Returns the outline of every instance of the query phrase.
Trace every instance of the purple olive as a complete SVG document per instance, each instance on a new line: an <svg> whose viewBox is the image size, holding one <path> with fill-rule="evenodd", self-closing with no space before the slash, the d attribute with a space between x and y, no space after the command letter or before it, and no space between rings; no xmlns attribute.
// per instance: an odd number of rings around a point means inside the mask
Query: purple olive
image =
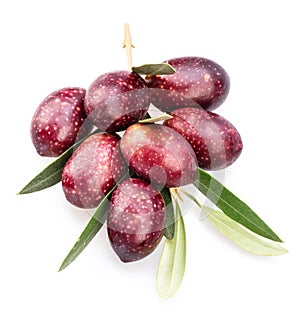
<svg viewBox="0 0 300 321"><path fill-rule="evenodd" d="M86 208L92 208L97 207L105 195L114 187L117 182L125 173L128 168L123 158L119 148L119 142L120 138L117 134L101 133L97 133L86 139L75 151L64 167L62 175L62 184L65 195L68 201L77 207Z"/></svg>
<svg viewBox="0 0 300 321"><path fill-rule="evenodd" d="M134 124L127 129L121 140L120 147L123 155L127 163L134 170L137 175L146 180L167 187L177 187L192 183L195 179L197 167L197 161L194 151L185 139L173 129L157 124L142 125L140 124Z"/></svg>
<svg viewBox="0 0 300 321"><path fill-rule="evenodd" d="M110 242L114 251L123 262L130 262L139 260L152 253L159 243L163 235L164 224L165 220L165 205L162 197L159 191L148 183L138 178L131 178L122 182L114 191L112 195L107 223L107 229Z"/></svg>
<svg viewBox="0 0 300 321"><path fill-rule="evenodd" d="M144 80L138 75L134 73L126 71L117 71L104 74L99 77L90 85L85 98L85 110L92 122L96 126L101 130L109 132L115 132L124 130L130 125L141 119L146 114L150 104L150 93Z"/></svg>
<svg viewBox="0 0 300 321"><path fill-rule="evenodd" d="M234 126L227 120L221 116L214 113L196 108L179 108L170 114L174 117L164 122L164 125L173 129L183 136L191 145L197 157L199 167L208 170L217 170L225 168L232 164L237 159L241 153L243 146L240 134Z"/></svg>
<svg viewBox="0 0 300 321"><path fill-rule="evenodd" d="M151 88L151 102L160 110L169 112L180 107L193 107L202 108L207 110L211 110L215 109L223 103L228 94L230 86L230 80L226 71L219 65L213 61L205 58L195 57L184 57L168 60L168 63L174 67L176 71L175 74L167 75L155 75L147 77L148 86Z"/></svg>
<svg viewBox="0 0 300 321"><path fill-rule="evenodd" d="M38 107L33 117L31 124L31 135L32 141L38 153L42 156L56 157L63 153L68 148L73 145L80 131L80 135L86 135L91 131L92 126L86 122L82 128L81 127L87 116L86 115L84 109L84 103L85 89L73 87L75 88L64 88L54 92L47 96L44 100Z"/></svg>

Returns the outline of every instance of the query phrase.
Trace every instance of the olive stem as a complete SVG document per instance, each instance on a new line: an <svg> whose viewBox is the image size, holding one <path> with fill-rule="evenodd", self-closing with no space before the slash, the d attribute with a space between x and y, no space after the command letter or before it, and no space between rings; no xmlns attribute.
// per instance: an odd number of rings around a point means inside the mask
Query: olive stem
<svg viewBox="0 0 300 321"><path fill-rule="evenodd" d="M166 113L164 113L161 115L156 117L150 118L139 120L139 123L153 123L158 121L162 121L174 118L172 116Z"/></svg>
<svg viewBox="0 0 300 321"><path fill-rule="evenodd" d="M180 188L180 192L183 194L198 206L203 213L204 213L205 217L209 216L210 215L210 211L213 211L214 209L210 207L204 206L192 195L185 190L186 189Z"/></svg>
<svg viewBox="0 0 300 321"><path fill-rule="evenodd" d="M201 209L203 208L203 205L192 195L185 190L186 189L180 188L180 192L186 196L191 200Z"/></svg>
<svg viewBox="0 0 300 321"><path fill-rule="evenodd" d="M136 48L135 47L133 44L130 32L130 28L128 23L125 23L124 26L124 35L123 48L126 48L127 60L128 65L128 69L131 70L132 66L132 48Z"/></svg>
<svg viewBox="0 0 300 321"><path fill-rule="evenodd" d="M175 201L177 198L180 199L181 202L184 202L184 200L180 192L182 191L178 188L172 187L174 188L170 188L170 192L174 199Z"/></svg>

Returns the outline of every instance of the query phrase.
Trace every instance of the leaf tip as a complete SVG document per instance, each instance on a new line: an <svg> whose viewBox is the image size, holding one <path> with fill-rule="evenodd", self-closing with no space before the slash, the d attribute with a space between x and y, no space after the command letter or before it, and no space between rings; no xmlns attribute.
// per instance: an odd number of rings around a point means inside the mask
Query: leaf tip
<svg viewBox="0 0 300 321"><path fill-rule="evenodd" d="M69 264L70 263L66 263L65 260L61 265L57 271L58 272L60 272L66 268Z"/></svg>
<svg viewBox="0 0 300 321"><path fill-rule="evenodd" d="M289 252L287 249L283 248L282 247L282 251L279 255L278 253L278 256L283 255Z"/></svg>
<svg viewBox="0 0 300 321"><path fill-rule="evenodd" d="M285 248L279 245L280 247L280 252L278 252L277 256L283 255L289 252L290 251Z"/></svg>
<svg viewBox="0 0 300 321"><path fill-rule="evenodd" d="M20 191L15 194L17 195L22 195L27 193L26 190L26 185L25 187L20 190Z"/></svg>
<svg viewBox="0 0 300 321"><path fill-rule="evenodd" d="M158 290L160 289L157 289L157 292L160 298L160 299L165 300L166 300L172 297L173 295L174 294L165 293Z"/></svg>
<svg viewBox="0 0 300 321"><path fill-rule="evenodd" d="M270 256L268 257L275 256L281 256L289 252L288 250L280 246L281 247L278 247L276 252L265 254L262 256ZM255 252L254 254L256 254Z"/></svg>
<svg viewBox="0 0 300 321"><path fill-rule="evenodd" d="M181 282L175 287L173 288L162 288L158 280L157 281L156 288L158 295L161 298L159 299L165 300L169 299L174 296L177 292L180 286Z"/></svg>
<svg viewBox="0 0 300 321"><path fill-rule="evenodd" d="M285 242L281 239L280 239L278 235L276 235L272 230L273 234L271 239L271 237L268 239L270 239L276 242L283 243Z"/></svg>
<svg viewBox="0 0 300 321"><path fill-rule="evenodd" d="M171 74L172 74L176 73L176 69L170 64L169 64L168 60L166 63L171 71L170 75Z"/></svg>

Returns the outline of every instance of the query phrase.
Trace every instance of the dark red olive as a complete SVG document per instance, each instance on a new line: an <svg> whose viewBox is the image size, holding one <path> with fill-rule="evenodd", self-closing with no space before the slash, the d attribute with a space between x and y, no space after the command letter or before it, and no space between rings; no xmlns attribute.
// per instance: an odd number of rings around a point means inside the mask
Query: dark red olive
<svg viewBox="0 0 300 321"><path fill-rule="evenodd" d="M119 142L120 138L117 134L99 133L91 136L84 141L75 151L64 167L62 175L62 184L65 195L68 201L74 205L83 208L92 208L97 207L105 195L114 187L117 182L125 173L128 168L122 157L119 147Z"/></svg>
<svg viewBox="0 0 300 321"><path fill-rule="evenodd" d="M146 78L148 85L151 90L151 102L160 110L169 112L180 107L193 107L202 108L207 110L211 110L215 109L223 103L228 94L230 86L230 80L226 71L219 65L213 61L205 58L195 57L184 57L168 60L168 63L174 67L176 71L175 74L167 75L154 75Z"/></svg>
<svg viewBox="0 0 300 321"><path fill-rule="evenodd" d="M199 167L208 170L217 170L225 168L232 164L239 156L241 154L243 146L240 134L234 126L227 120L221 116L214 113L196 108L182 108L174 111L171 114L173 118L165 121L164 125L173 129L182 135L191 145L197 157Z"/></svg>
<svg viewBox="0 0 300 321"><path fill-rule="evenodd" d="M139 260L152 253L159 243L163 235L164 224L165 220L165 207L163 199L159 191L148 183L138 178L131 178L122 182L114 191L112 195L107 223L108 236L114 251L123 262L130 262Z"/></svg>
<svg viewBox="0 0 300 321"><path fill-rule="evenodd" d="M137 74L127 71L117 71L104 74L99 77L90 85L85 98L85 110L93 124L101 130L109 132L115 132L124 130L130 125L143 118L143 117L147 112L150 102L150 94L145 81Z"/></svg>
<svg viewBox="0 0 300 321"><path fill-rule="evenodd" d="M135 172L139 176L144 179L163 186L170 187L177 187L192 183L195 179L197 168L197 161L194 151L185 139L173 129L157 124L150 124L146 125L138 124L134 124L127 129L121 140L120 147L126 161Z"/></svg>
<svg viewBox="0 0 300 321"><path fill-rule="evenodd" d="M80 130L80 135L86 135L91 131L92 127L90 123L86 122L82 125L86 118L87 117L84 110L84 103L85 89L75 87L73 88L64 88L54 92L47 96L44 100L38 107L33 117L31 124L31 135L32 141L38 153L42 156L56 157L63 153L68 148L73 145Z"/></svg>

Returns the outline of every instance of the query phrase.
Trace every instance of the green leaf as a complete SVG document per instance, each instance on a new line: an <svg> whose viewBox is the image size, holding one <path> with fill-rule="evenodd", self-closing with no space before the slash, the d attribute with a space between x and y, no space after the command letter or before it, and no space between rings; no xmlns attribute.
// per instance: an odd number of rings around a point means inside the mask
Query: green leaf
<svg viewBox="0 0 300 321"><path fill-rule="evenodd" d="M60 267L58 271L62 270L72 263L82 252L87 246L102 227L105 222L107 218L108 210L110 202L109 199L114 190L122 180L128 177L128 173L126 173L119 181L110 192L106 194L106 195L100 203L89 221L87 225L74 245L64 260Z"/></svg>
<svg viewBox="0 0 300 321"><path fill-rule="evenodd" d="M198 168L198 175L197 180L193 183L199 190L202 193L215 204L228 216L235 221L239 223L252 231L257 234L274 241L282 242L281 240L251 208L237 197L225 187L218 181L202 169Z"/></svg>
<svg viewBox="0 0 300 321"><path fill-rule="evenodd" d="M80 143L88 137L84 137L69 148L54 161L43 170L28 183L18 194L26 194L36 192L50 187L60 182L62 174L63 169L66 163L73 153L75 148L78 147ZM91 134L94 134L99 131L97 130Z"/></svg>
<svg viewBox="0 0 300 321"><path fill-rule="evenodd" d="M143 116L142 120L150 119L151 117L149 113L148 112Z"/></svg>
<svg viewBox="0 0 300 321"><path fill-rule="evenodd" d="M165 204L166 218L165 216L166 221L165 224L164 235L167 239L171 240L174 238L175 228L175 220L174 209L170 192L168 188L165 188L161 190L161 194L164 200Z"/></svg>
<svg viewBox="0 0 300 321"><path fill-rule="evenodd" d="M206 215L207 219L211 222L213 226L229 239L237 245L243 249L249 252L257 255L268 256L276 256L285 254L288 251L285 249L278 243L265 238L261 237L240 225L240 224L230 218L223 213L205 206L202 206L202 209Z"/></svg>
<svg viewBox="0 0 300 321"><path fill-rule="evenodd" d="M109 192L99 205L91 218L88 223L86 227L64 260L59 269L59 272L65 268L73 262L82 252L87 246L102 227L106 220L110 201L109 203L108 197L110 194Z"/></svg>
<svg viewBox="0 0 300 321"><path fill-rule="evenodd" d="M170 64L166 63L160 63L158 64L147 64L140 66L136 67L132 67L132 71L139 74L148 75L163 75L174 74L176 71Z"/></svg>
<svg viewBox="0 0 300 321"><path fill-rule="evenodd" d="M157 273L157 278L156 282L157 288L158 293L161 298L166 299L172 296L177 291L181 284L184 274L185 270L186 256L186 242L185 229L183 220L181 212L177 201L175 199L175 211L176 217L174 238L172 240L166 239L165 242L162 253Z"/></svg>

